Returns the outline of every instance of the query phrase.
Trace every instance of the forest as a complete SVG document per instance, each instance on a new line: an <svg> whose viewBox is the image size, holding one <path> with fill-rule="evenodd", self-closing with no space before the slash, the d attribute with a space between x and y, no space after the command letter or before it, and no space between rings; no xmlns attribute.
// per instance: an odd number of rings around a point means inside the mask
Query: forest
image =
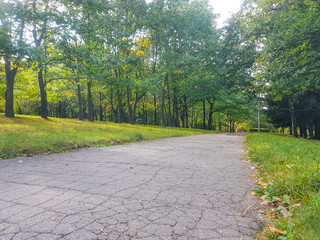
<svg viewBox="0 0 320 240"><path fill-rule="evenodd" d="M232 16L223 28L218 28L216 23L217 17L206 0L155 0L151 2L138 0L0 0L0 112L4 112L6 117L12 118L16 114L39 115L43 118L53 117L86 119L90 121L107 121L119 123L144 124L215 130L235 131L237 126L245 129L256 128L258 112L262 114L262 127L272 126L297 136L320 140L320 0L245 0L240 11Z"/></svg>

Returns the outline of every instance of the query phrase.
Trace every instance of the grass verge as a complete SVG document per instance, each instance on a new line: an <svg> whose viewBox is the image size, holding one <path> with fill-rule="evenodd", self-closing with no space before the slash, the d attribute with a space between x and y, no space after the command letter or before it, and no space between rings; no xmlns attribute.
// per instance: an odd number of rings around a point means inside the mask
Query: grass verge
<svg viewBox="0 0 320 240"><path fill-rule="evenodd" d="M83 147L98 146L105 146L123 143L157 139L169 137L184 136L207 133L213 133L213 131L208 131L195 129L167 128L156 126L133 125L127 124L120 124L104 122L91 122L68 119L51 118L47 120L42 119L39 117L18 115L14 118L5 118L4 114L0 114L0 158L4 159L9 158L26 155L55 153Z"/></svg>
<svg viewBox="0 0 320 240"><path fill-rule="evenodd" d="M288 136L268 133L251 133L246 136L246 143L249 153L249 157L254 162L258 177L258 184L262 187L255 192L257 196L270 205L270 210L265 213L271 219L270 224L259 236L260 239L279 239L283 240L294 239L313 240L320 239L320 141L316 141L304 139L299 139Z"/></svg>

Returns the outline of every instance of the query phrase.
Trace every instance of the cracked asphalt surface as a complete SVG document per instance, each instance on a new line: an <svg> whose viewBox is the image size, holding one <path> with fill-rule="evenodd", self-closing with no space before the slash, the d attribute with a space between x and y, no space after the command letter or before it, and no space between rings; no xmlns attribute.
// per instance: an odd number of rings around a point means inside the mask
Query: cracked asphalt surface
<svg viewBox="0 0 320 240"><path fill-rule="evenodd" d="M256 187L252 180L248 177L251 173L249 164L240 159L244 156L243 137L225 134L209 134L188 137L167 139L101 148L84 149L69 153L4 160L0 160L0 239L78 239L102 239L106 240L119 239L223 239L230 240L249 239L260 226L256 216L257 209L252 207L257 200L249 193Z"/></svg>

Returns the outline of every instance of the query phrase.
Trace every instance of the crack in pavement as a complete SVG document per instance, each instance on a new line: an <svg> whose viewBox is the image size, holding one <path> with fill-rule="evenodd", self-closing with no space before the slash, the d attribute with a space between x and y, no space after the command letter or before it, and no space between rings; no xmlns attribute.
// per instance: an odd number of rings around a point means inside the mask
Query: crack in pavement
<svg viewBox="0 0 320 240"><path fill-rule="evenodd" d="M240 159L244 158L243 137L226 134L207 134L195 136L169 139L100 148L84 149L68 153L3 160L0 161L0 240L43 239L104 239L145 239L149 240L160 239L225 239L229 240L240 239L250 240L263 223L259 221L257 204L251 207L255 199L250 193L256 186L248 176L252 174L248 164Z"/></svg>

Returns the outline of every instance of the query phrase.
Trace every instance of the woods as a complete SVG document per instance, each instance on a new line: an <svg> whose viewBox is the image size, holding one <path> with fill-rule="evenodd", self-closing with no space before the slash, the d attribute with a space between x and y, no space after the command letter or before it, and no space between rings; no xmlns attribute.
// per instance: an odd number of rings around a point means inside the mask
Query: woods
<svg viewBox="0 0 320 240"><path fill-rule="evenodd" d="M267 114L276 126L284 128L289 127L292 134L297 137L299 132L300 136L320 139L320 127L319 123L320 115L320 95L319 63L320 57L319 53L320 39L320 21L319 1L305 0L298 0L294 1L258 1L249 3L247 6L248 11L245 16L247 25L252 27L249 31L252 38L257 42L263 46L260 54L256 61L257 67L257 81L262 92L267 93L266 102L268 109Z"/></svg>
<svg viewBox="0 0 320 240"><path fill-rule="evenodd" d="M212 129L233 131L243 123L251 122L250 127L256 127L258 102L262 103L265 114L275 127L290 128L293 135L320 139L319 69L319 2L310 0L305 1L255 0L245 1L240 12L233 16L223 28L217 29L216 16L206 1L155 0L149 3L143 0L116 0L112 1L98 0L69 1L65 0L21 1L1 1L1 16L0 47L1 51L0 74L0 109L8 117L14 117L14 113L33 115L39 115L43 118L52 117L73 118L104 121L149 124L178 127Z"/></svg>

